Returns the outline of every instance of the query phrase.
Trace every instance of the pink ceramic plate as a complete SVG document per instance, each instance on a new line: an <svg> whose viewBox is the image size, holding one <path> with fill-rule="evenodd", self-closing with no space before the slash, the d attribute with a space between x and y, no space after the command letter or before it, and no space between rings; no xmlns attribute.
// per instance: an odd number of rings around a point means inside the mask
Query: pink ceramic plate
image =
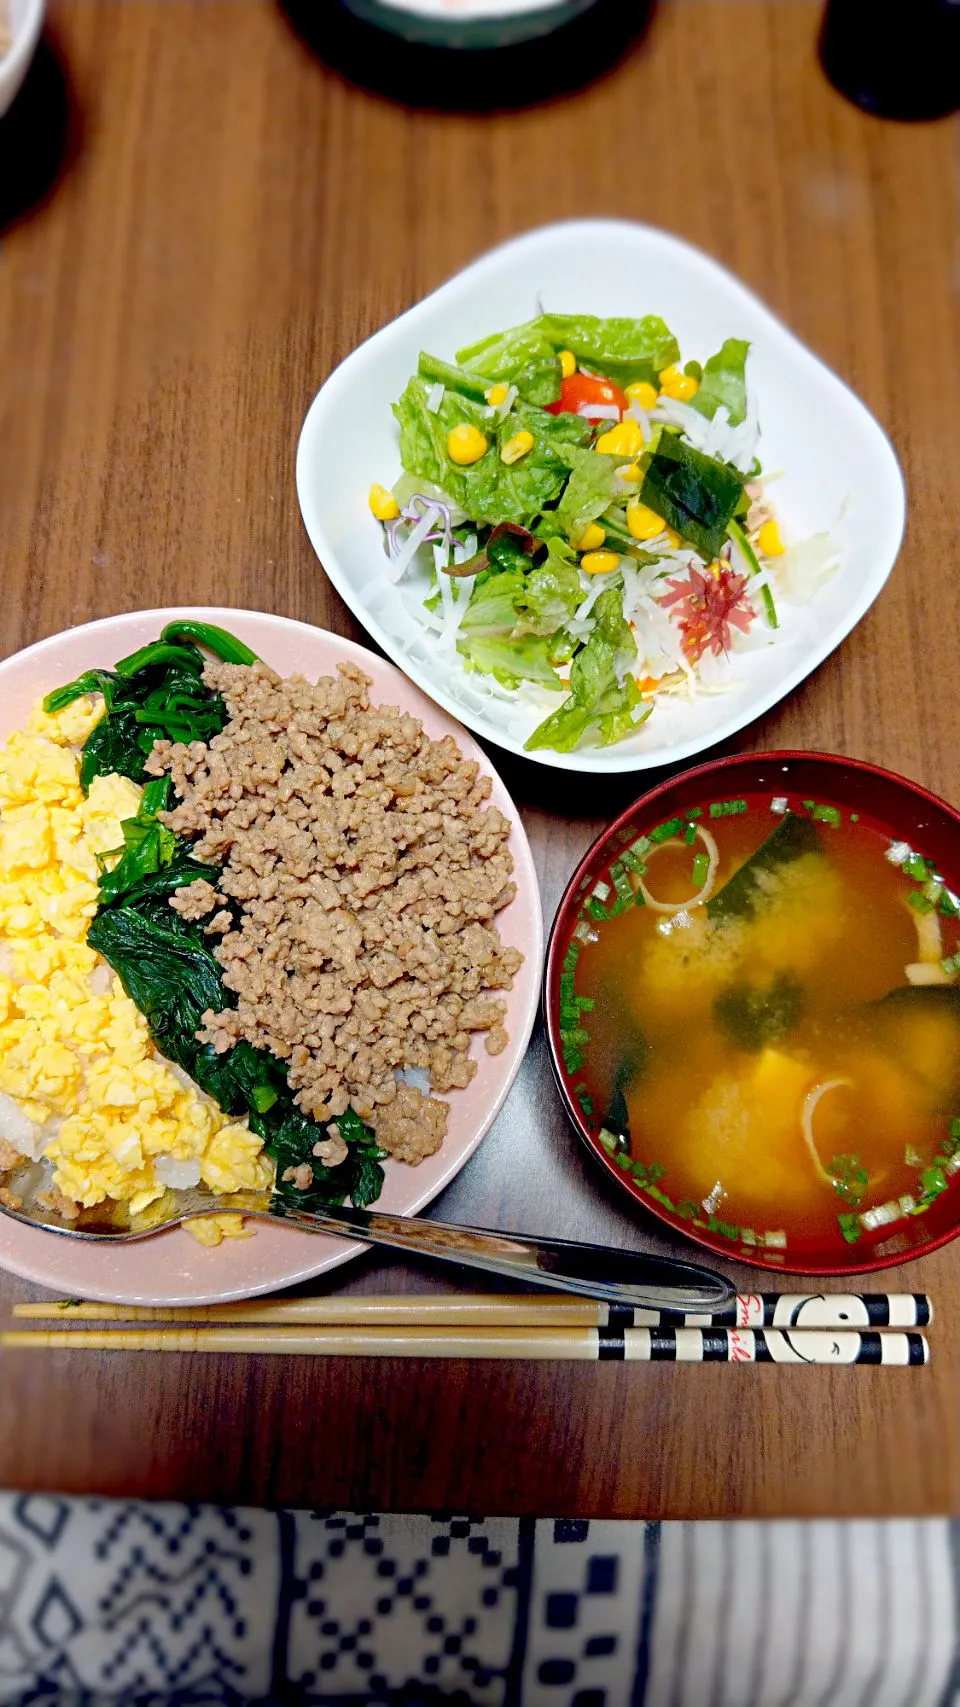
<svg viewBox="0 0 960 1707"><path fill-rule="evenodd" d="M37 698L90 667L107 666L158 636L163 625L177 617L213 622L231 630L278 671L316 676L334 671L339 660L355 661L371 677L374 700L399 706L419 718L433 739L453 734L463 752L493 777L492 800L511 820L517 896L497 919L504 941L519 947L526 959L507 998L509 1045L498 1057L489 1057L478 1038L473 1048L479 1071L468 1089L451 1093L448 1135L440 1150L415 1168L389 1162L379 1208L404 1215L417 1213L456 1175L481 1141L504 1102L526 1050L537 1010L543 947L543 928L538 886L530 849L513 802L480 748L465 731L391 665L360 646L303 623L261 613L204 607L137 612L104 619L47 639L0 663L0 741L24 722ZM254 1237L205 1249L180 1228L130 1246L86 1243L28 1227L0 1215L0 1266L67 1295L145 1305L225 1302L293 1285L327 1272L362 1252L364 1245L259 1222Z"/></svg>

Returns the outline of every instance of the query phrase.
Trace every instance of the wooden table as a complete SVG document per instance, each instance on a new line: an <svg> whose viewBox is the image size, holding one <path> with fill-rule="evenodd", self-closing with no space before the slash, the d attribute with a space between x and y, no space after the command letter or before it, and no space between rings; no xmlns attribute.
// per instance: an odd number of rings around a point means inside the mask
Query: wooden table
<svg viewBox="0 0 960 1707"><path fill-rule="evenodd" d="M896 127L861 116L830 91L814 59L818 5L802 0L665 0L643 42L583 93L496 117L412 112L362 91L319 63L269 0L53 0L47 50L16 122L0 132L0 196L7 211L37 187L13 143L28 136L48 151L57 126L58 60L65 69L71 108L66 165L49 198L12 225L0 256L2 651L109 612L181 601L257 606L365 638L324 579L300 523L294 487L296 434L314 390L352 346L489 245L534 223L594 212L664 223L727 262L857 391L890 431L906 469L912 507L906 547L888 590L841 650L740 744L824 747L884 763L960 800L954 561L960 518L957 302L957 126ZM6 1486L360 1507L615 1515L863 1515L960 1511L956 1408L960 1246L887 1278L932 1292L940 1316L928 1373L438 1364L7 1355L2 1372L0 1480ZM446 1217L665 1247L653 1228L626 1217L563 1123L539 1037L497 1127L435 1209ZM616 779L575 782L558 812L555 774L498 756L538 856L547 917L581 850L640 785ZM342 1274L349 1291L444 1286L437 1275L372 1257ZM32 1291L4 1277L3 1306Z"/></svg>

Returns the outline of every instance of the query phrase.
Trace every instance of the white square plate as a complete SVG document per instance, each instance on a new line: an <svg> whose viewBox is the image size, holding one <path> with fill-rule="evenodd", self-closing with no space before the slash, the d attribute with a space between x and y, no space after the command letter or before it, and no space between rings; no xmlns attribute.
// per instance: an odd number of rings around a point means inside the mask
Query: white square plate
<svg viewBox="0 0 960 1707"><path fill-rule="evenodd" d="M742 285L716 262L672 235L626 221L565 222L529 233L489 252L362 344L330 376L312 403L301 433L297 462L298 496L308 535L332 583L378 644L429 696L481 736L517 754L547 709L532 709L510 694L494 699L438 648L418 616L428 584L412 569L398 587L388 581L380 527L370 515L366 497L373 480L389 487L399 475L398 432L390 409L414 372L422 348L447 360L462 346L547 311L608 316L659 313L678 337L684 357L705 360L730 336L751 340L749 377L763 428L759 454L766 472L783 471L774 488L776 510L791 539L828 531L839 545L840 567L808 606L790 609L769 644L736 657L736 688L720 696L660 702L641 730L611 748L587 747L568 754L542 750L527 756L541 763L578 772L625 772L678 763L733 735L781 699L833 651L877 598L895 562L905 526L905 491L897 456L879 425L853 393Z"/></svg>

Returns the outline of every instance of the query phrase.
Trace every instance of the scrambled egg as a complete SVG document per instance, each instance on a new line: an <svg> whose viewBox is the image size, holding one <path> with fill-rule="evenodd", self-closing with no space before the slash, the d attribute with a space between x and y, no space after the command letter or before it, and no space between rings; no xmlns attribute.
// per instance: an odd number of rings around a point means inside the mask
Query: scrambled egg
<svg viewBox="0 0 960 1707"><path fill-rule="evenodd" d="M219 1192L267 1188L273 1183L273 1164L245 1121L233 1121L154 1048L145 1020L114 974L84 940L98 903L98 858L122 845L121 821L137 811L141 789L119 775L95 778L84 798L76 751L102 714L102 704L85 697L52 716L35 709L27 730L14 733L0 754L0 1133L21 1153L52 1160L55 1184L68 1200L88 1208L110 1197L139 1212L164 1194L164 1175L191 1173ZM205 1245L244 1233L240 1218L224 1216L186 1224Z"/></svg>

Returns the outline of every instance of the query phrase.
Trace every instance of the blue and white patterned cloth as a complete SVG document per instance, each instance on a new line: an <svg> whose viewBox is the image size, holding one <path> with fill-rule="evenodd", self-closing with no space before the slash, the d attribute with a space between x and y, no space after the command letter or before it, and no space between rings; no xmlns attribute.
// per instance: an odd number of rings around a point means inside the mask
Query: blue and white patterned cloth
<svg viewBox="0 0 960 1707"><path fill-rule="evenodd" d="M445 1702L474 1707L960 1707L960 1526L944 1522L669 1524L271 1512L267 1511L0 1495L0 1703L28 1707L186 1707L202 1703L415 1706Z"/></svg>

